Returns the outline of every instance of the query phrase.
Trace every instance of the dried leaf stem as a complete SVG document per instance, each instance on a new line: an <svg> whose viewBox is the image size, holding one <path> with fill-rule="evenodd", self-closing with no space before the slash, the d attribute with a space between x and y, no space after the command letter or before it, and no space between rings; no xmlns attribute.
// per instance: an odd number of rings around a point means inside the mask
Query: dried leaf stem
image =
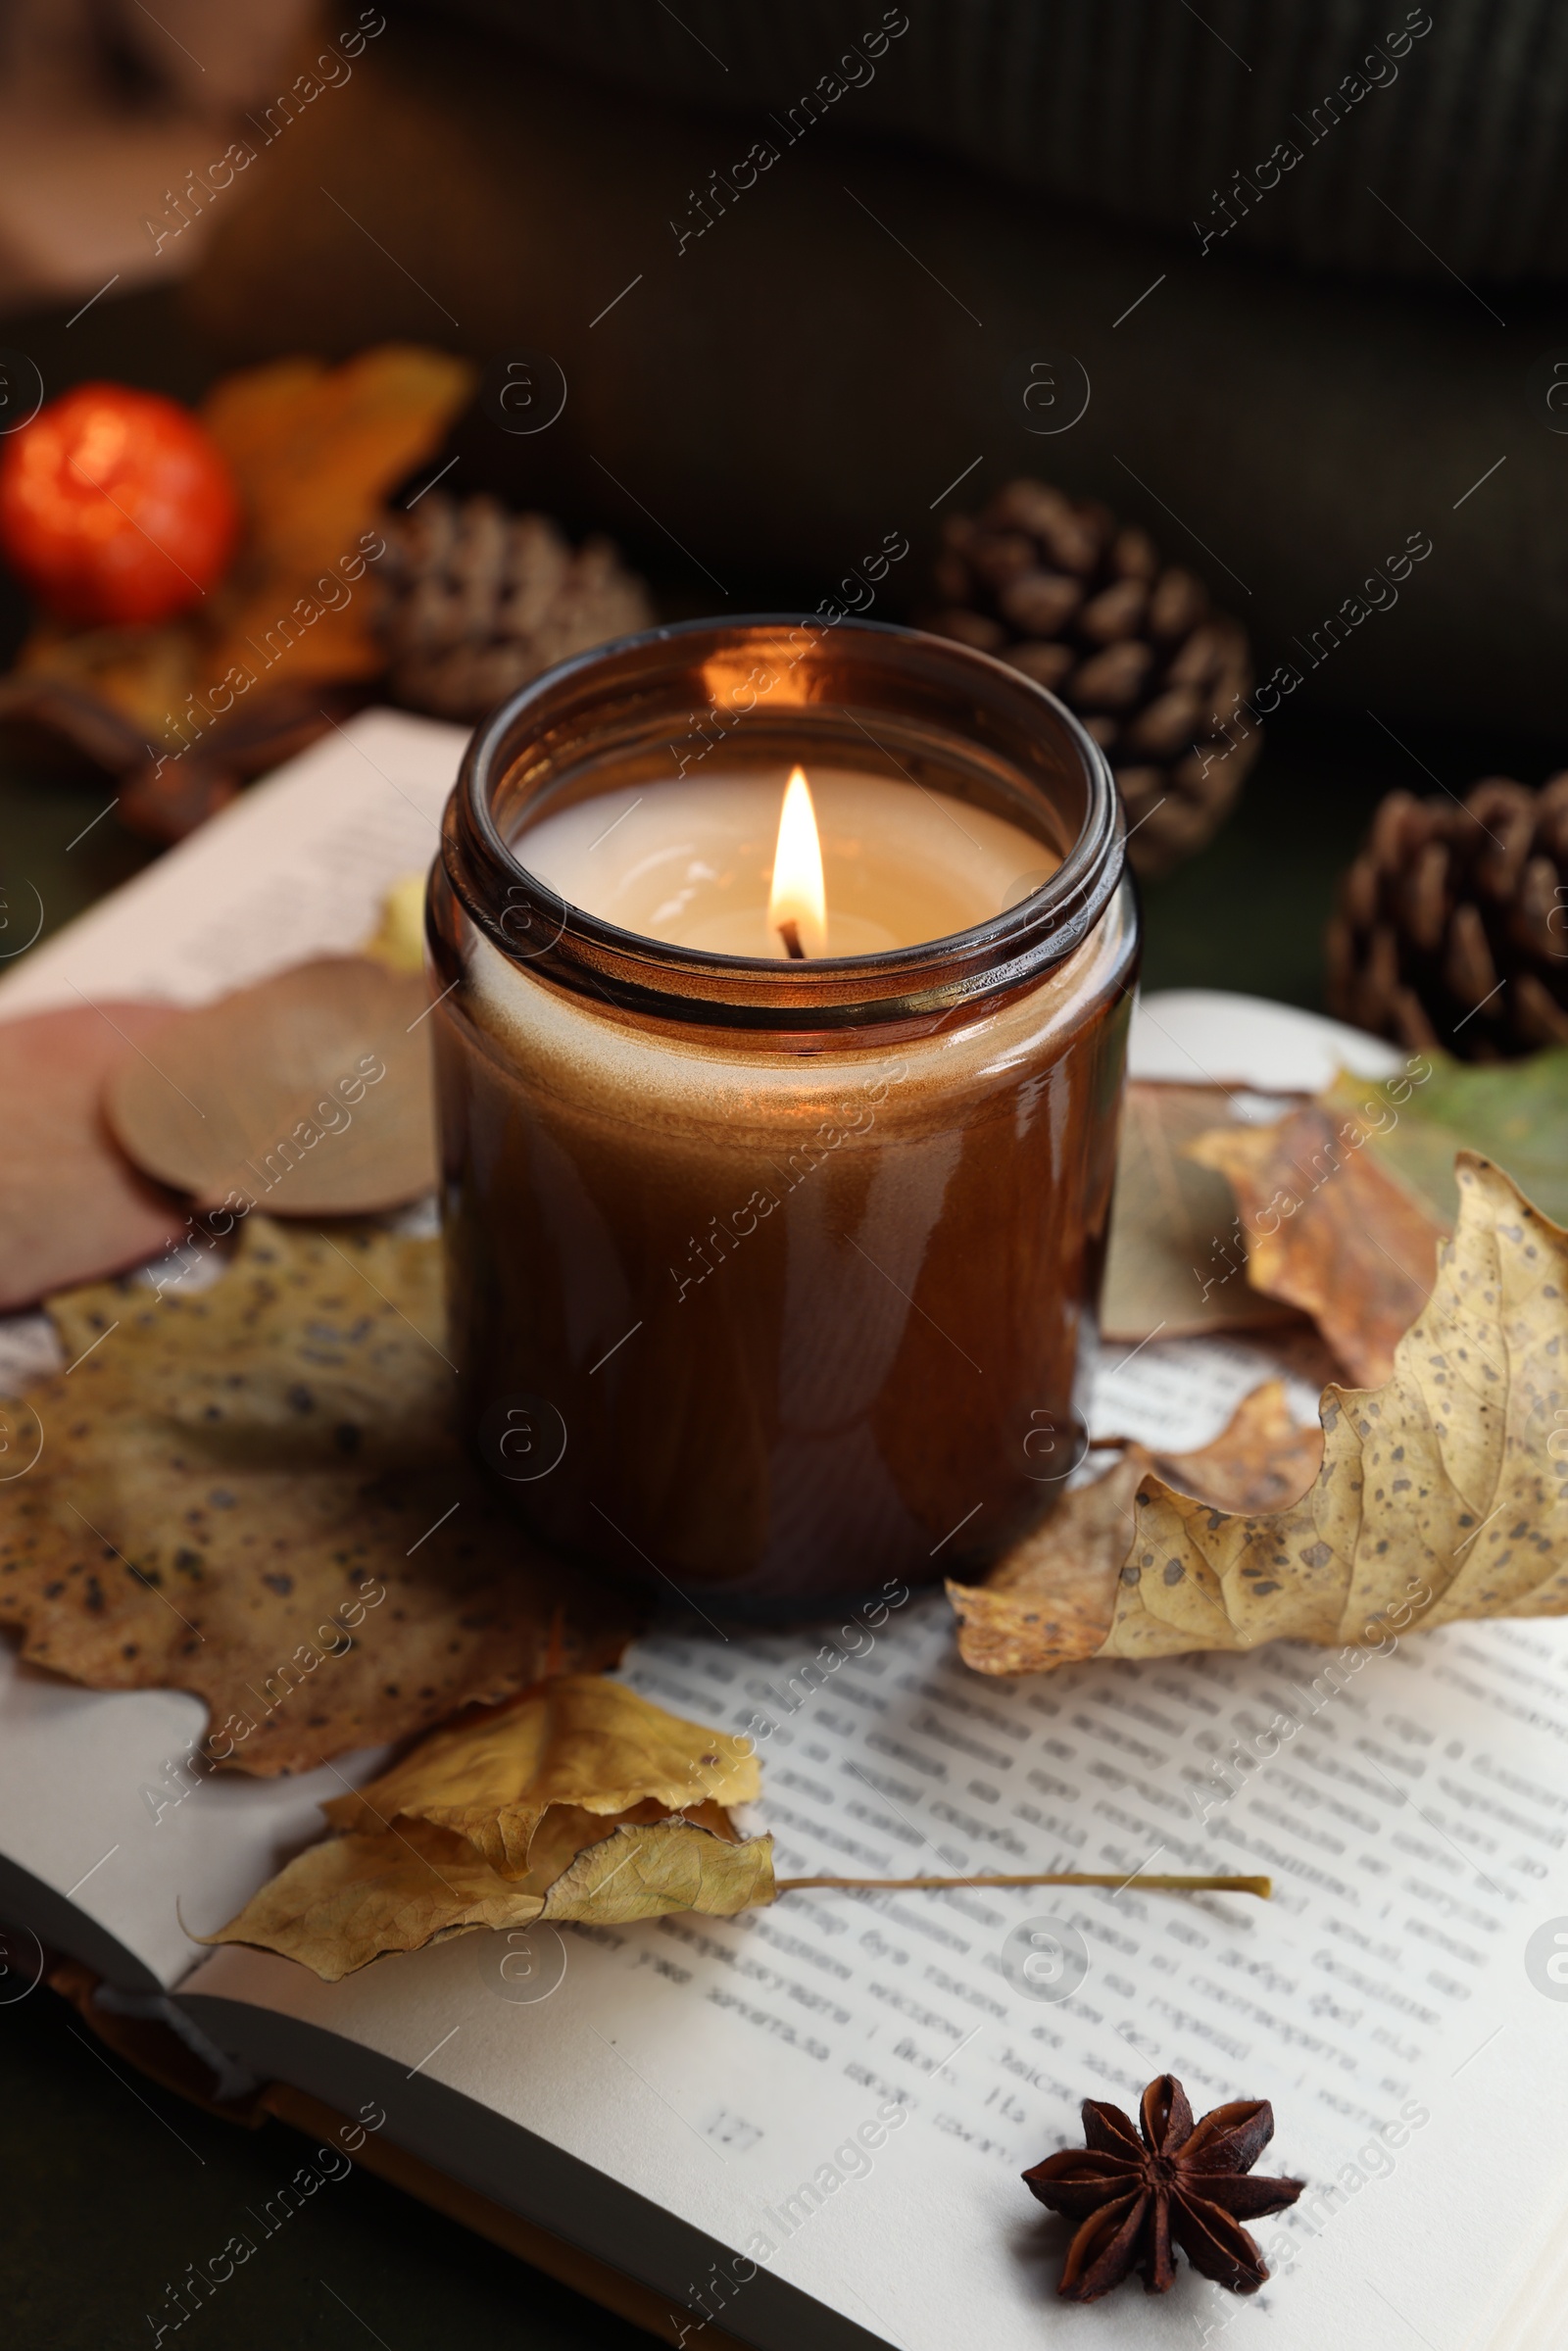
<svg viewBox="0 0 1568 2351"><path fill-rule="evenodd" d="M815 1888L836 1888L850 1890L914 1890L1055 1886L1123 1887L1135 1885L1142 1890L1178 1891L1227 1891L1250 1893L1265 1900L1271 1896L1272 1881L1268 1876L1145 1875L1070 1873L979 1876L929 1876L882 1879L822 1876L782 1879L777 1882L777 1893Z"/></svg>

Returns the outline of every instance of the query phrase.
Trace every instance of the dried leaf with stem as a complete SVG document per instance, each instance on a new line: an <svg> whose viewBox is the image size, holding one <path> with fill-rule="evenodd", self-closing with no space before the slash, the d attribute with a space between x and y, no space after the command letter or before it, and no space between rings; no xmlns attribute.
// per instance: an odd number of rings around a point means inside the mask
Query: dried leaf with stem
<svg viewBox="0 0 1568 2351"><path fill-rule="evenodd" d="M771 1839L741 1840L728 1808L758 1795L760 1768L747 1741L675 1717L619 1682L593 1675L556 1676L482 1721L462 1723L428 1739L380 1779L322 1807L338 1835L295 1857L213 1941L248 1941L300 1960L329 1981L388 1951L415 1949L469 1926L515 1927L537 1918L628 1921L685 1909L725 1915L773 1896Z"/></svg>
<svg viewBox="0 0 1568 2351"><path fill-rule="evenodd" d="M681 1910L727 1916L800 1889L1059 1885L1119 1886L1126 1876L1060 1874L977 1879L860 1880L823 1877L775 1880L771 1837L741 1837L731 1810L760 1793L760 1764L748 1741L669 1714L623 1684L598 1675L553 1678L501 1709L437 1732L371 1785L322 1806L336 1835L299 1854L208 1942L245 1942L291 1957L331 1982L386 1953L413 1950L472 1928L519 1928L537 1919L625 1924ZM1266 1878L1139 1876L1140 1889L1270 1891Z"/></svg>

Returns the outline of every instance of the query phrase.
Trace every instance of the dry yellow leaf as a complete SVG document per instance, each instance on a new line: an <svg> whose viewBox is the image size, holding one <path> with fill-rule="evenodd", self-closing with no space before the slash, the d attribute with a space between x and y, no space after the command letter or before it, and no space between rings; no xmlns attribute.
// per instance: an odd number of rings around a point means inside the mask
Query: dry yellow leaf
<svg viewBox="0 0 1568 2351"><path fill-rule="evenodd" d="M648 1802L667 1814L754 1801L760 1790L760 1765L747 1740L677 1718L619 1683L595 1675L561 1675L479 1725L463 1725L432 1736L379 1781L323 1807L336 1829L355 1832L380 1821L420 1820L462 1837L505 1879L521 1879L527 1874L536 1832L553 1807L571 1807L596 1816L623 1815Z"/></svg>
<svg viewBox="0 0 1568 2351"><path fill-rule="evenodd" d="M774 1898L771 1838L740 1840L724 1806L757 1796L760 1768L745 1740L675 1718L620 1683L575 1674L549 1681L490 1717L437 1733L370 1787L322 1806L339 1834L299 1855L211 1940L252 1943L294 1958L331 1982L386 1952L414 1949L470 1928L511 1928L537 1918L625 1923L679 1910L726 1915Z"/></svg>
<svg viewBox="0 0 1568 2351"><path fill-rule="evenodd" d="M1182 1493L1151 1470L1138 1479L1108 1619L1097 1640L1080 1564L1069 1558L1069 1590L1079 1590L1077 1614L1063 1634L1033 1628L995 1622L1011 1562L997 1571L1002 1592L949 1588L966 1620L963 1653L982 1670L1021 1672L1089 1657L1150 1657L1196 1649L1246 1649L1282 1637L1335 1644L1381 1643L1389 1631L1477 1617L1568 1611L1568 1476L1553 1450L1568 1423L1568 1233L1542 1215L1493 1163L1463 1151L1454 1162L1460 1211L1453 1239L1442 1251L1430 1300L1396 1348L1393 1376L1376 1392L1326 1388L1320 1409L1326 1452L1315 1482L1289 1508L1236 1513ZM1050 1528L1036 1542L1049 1561Z"/></svg>

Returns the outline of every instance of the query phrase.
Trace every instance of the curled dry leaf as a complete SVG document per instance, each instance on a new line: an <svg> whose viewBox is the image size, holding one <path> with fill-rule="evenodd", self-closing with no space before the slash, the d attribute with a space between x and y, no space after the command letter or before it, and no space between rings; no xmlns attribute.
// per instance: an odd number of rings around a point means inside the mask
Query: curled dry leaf
<svg viewBox="0 0 1568 2351"><path fill-rule="evenodd" d="M1326 1093L1269 1128L1233 1127L1199 1137L1188 1146L1191 1157L1230 1179L1247 1241L1247 1277L1252 1289L1309 1312L1350 1376L1363 1385L1378 1385L1391 1374L1394 1347L1430 1293L1439 1242L1452 1230L1458 1202L1452 1174L1456 1151L1471 1149L1501 1163L1546 1215L1568 1218L1568 1050L1552 1050L1512 1064L1469 1066L1437 1054L1411 1056L1406 1075L1377 1083L1340 1074Z"/></svg>
<svg viewBox="0 0 1568 2351"><path fill-rule="evenodd" d="M1459 1207L1454 1239L1443 1249L1431 1299L1396 1348L1393 1376L1378 1391L1324 1390L1322 1466L1310 1487L1290 1507L1233 1512L1186 1493L1149 1468L1135 1483L1119 1559L1105 1579L1106 1548L1094 1561L1068 1550L1065 1567L1076 1609L1059 1625L1050 1602L1051 1527L1031 1541L1039 1551L1031 1588L1023 1593L1014 1560L980 1592L949 1587L963 1622L960 1649L981 1671L1023 1672L1092 1656L1150 1657L1196 1649L1246 1649L1282 1637L1332 1644L1382 1643L1388 1630L1488 1616L1555 1614L1568 1610L1568 1475L1552 1449L1568 1417L1568 1235L1531 1206L1501 1170L1467 1151L1455 1163ZM1093 1632L1095 1595L1105 1605L1100 1638Z"/></svg>
<svg viewBox="0 0 1568 2351"><path fill-rule="evenodd" d="M439 1732L374 1784L322 1807L339 1834L300 1854L210 1941L251 1943L297 1959L330 1982L387 1952L415 1949L471 1927L519 1927L539 1918L625 1923L678 1910L726 1915L774 1898L771 1838L740 1839L727 1808L760 1793L760 1766L745 1741L672 1716L621 1684L588 1674L555 1677L489 1718Z"/></svg>
<svg viewBox="0 0 1568 2351"><path fill-rule="evenodd" d="M423 978L366 955L309 961L184 1016L153 1053L122 1058L111 1075L104 1101L109 1123L125 1151L149 1175L194 1195L199 1206L240 1215L263 1202L270 1213L296 1216L364 1215L402 1205L435 1189L437 1156L428 1026L420 1019L429 1002Z"/></svg>
<svg viewBox="0 0 1568 2351"><path fill-rule="evenodd" d="M1184 1148L1230 1117L1231 1097L1219 1087L1133 1082L1126 1091L1101 1318L1104 1338L1137 1344L1157 1332L1167 1337L1276 1325L1294 1318L1296 1307L1250 1285L1243 1250L1233 1244L1236 1218L1229 1186L1215 1166L1195 1160ZM1229 1130L1245 1138L1249 1128Z"/></svg>
<svg viewBox="0 0 1568 2351"><path fill-rule="evenodd" d="M1349 1376L1366 1385L1380 1384L1392 1371L1396 1347L1430 1294L1442 1231L1429 1212L1369 1150L1346 1143L1341 1131L1347 1123L1322 1102L1313 1102L1267 1128L1222 1128L1191 1145L1193 1155L1230 1180L1246 1238L1248 1282L1253 1289L1309 1312Z"/></svg>
<svg viewBox="0 0 1568 2351"><path fill-rule="evenodd" d="M1151 1472L1222 1510L1258 1511L1292 1501L1309 1486L1323 1456L1322 1431L1292 1421L1283 1382L1274 1379L1245 1397L1223 1432L1206 1447L1185 1454L1155 1454L1137 1443L1127 1443L1109 1470L1093 1483L1068 1491L1045 1526L1016 1546L979 1588L950 1582L948 1591L960 1619L959 1646L965 1661L980 1670L1003 1675L1033 1671L1097 1653L1113 1621L1117 1578L1135 1531L1134 1499Z"/></svg>
<svg viewBox="0 0 1568 2351"><path fill-rule="evenodd" d="M104 1126L100 1098L105 1080L119 1065L133 1062L152 1035L182 1015L153 1004L112 1002L40 1013L0 1024L0 1100L6 1106L6 1170L0 1189L0 1313L29 1304L63 1284L94 1280L145 1261L182 1235L185 1220L175 1203L128 1166Z"/></svg>
<svg viewBox="0 0 1568 2351"><path fill-rule="evenodd" d="M535 1551L461 1447L454 1424L455 1380L445 1353L439 1243L341 1227L328 1237L256 1218L246 1222L232 1265L206 1290L101 1284L49 1301L71 1371L36 1385L9 1413L15 1459L35 1465L0 1487L0 1622L22 1627L24 1657L96 1688L184 1688L209 1706L208 1758L264 1775L306 1769L337 1753L424 1731L464 1705L495 1700L535 1683L546 1669L612 1663L633 1626L614 1599L573 1582L563 1609L561 1568Z"/></svg>

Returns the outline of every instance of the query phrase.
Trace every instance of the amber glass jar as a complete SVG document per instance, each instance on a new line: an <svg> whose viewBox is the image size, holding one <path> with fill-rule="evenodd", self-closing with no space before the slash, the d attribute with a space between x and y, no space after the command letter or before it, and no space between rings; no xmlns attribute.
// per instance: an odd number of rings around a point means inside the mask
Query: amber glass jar
<svg viewBox="0 0 1568 2351"><path fill-rule="evenodd" d="M953 643L871 623L759 620L663 628L564 664L515 695L473 738L450 803L429 903L453 1327L467 1425L535 1535L567 1560L757 1613L807 1613L885 1585L974 1572L1031 1527L1059 1490L1091 1363L1138 943L1117 796L1103 756L1069 712L1017 671ZM697 763L710 775L782 775L792 763L891 778L1016 828L1034 846L1006 905L967 931L888 952L802 960L716 954L636 934L570 904L527 868L529 828L607 792L651 810Z"/></svg>

